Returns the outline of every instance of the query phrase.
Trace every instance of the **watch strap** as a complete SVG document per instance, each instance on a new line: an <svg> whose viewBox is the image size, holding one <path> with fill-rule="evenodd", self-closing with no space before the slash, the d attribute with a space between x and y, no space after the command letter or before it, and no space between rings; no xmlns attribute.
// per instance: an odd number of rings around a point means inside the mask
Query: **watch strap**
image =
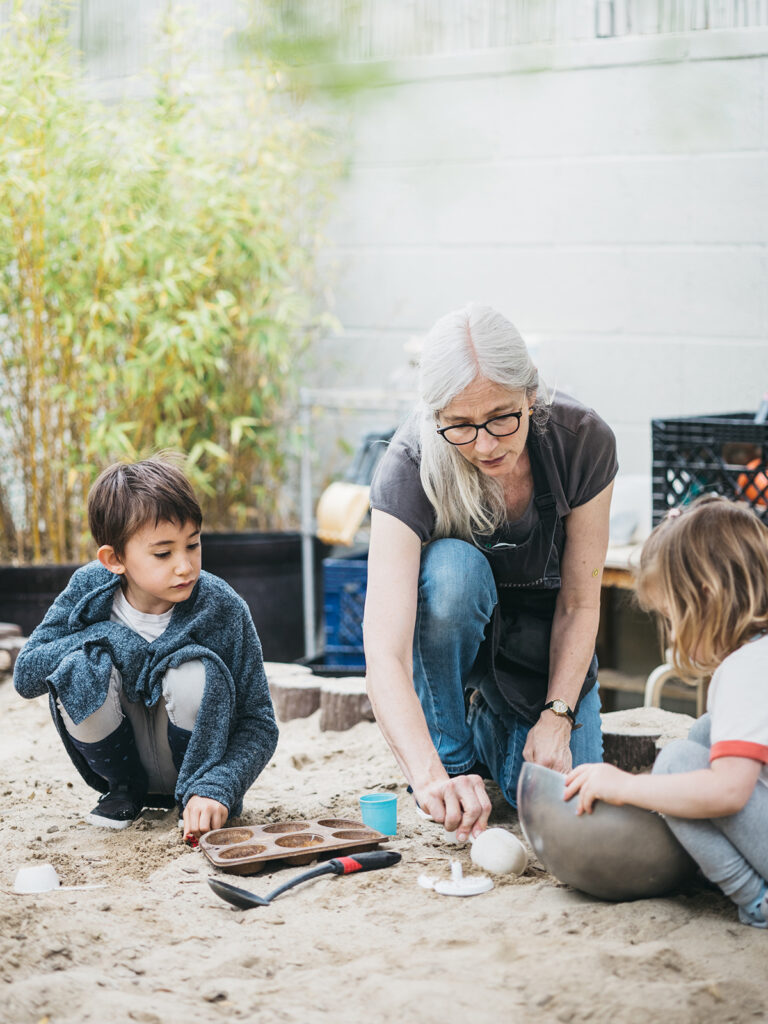
<svg viewBox="0 0 768 1024"><path fill-rule="evenodd" d="M567 717L571 724L573 731L581 727L581 723L576 723L574 712L566 702L561 699L555 699L544 704L542 710L551 710L560 717ZM560 704L564 706L565 710L561 711L554 708L556 704Z"/></svg>

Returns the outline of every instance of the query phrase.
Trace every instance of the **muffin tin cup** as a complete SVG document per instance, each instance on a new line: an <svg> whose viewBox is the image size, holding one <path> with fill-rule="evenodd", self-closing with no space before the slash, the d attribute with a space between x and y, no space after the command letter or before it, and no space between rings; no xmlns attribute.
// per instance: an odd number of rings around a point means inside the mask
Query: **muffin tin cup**
<svg viewBox="0 0 768 1024"><path fill-rule="evenodd" d="M207 833L200 838L200 848L213 865L229 873L242 874L256 874L272 861L283 861L299 866L336 853L351 854L373 848L389 837L357 820L326 817L326 818L289 821L260 826L240 826L220 829Z"/></svg>

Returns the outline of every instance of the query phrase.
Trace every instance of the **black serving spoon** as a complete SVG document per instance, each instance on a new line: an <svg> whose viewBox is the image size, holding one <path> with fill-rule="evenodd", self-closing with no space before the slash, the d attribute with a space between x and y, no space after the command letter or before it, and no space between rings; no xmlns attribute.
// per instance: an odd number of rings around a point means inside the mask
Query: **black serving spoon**
<svg viewBox="0 0 768 1024"><path fill-rule="evenodd" d="M348 856L332 859L316 867L293 878L263 897L258 896L251 892L237 887L216 877L209 877L208 882L213 891L222 899L240 909L248 909L254 907L267 906L278 896L289 889L312 878L327 874L344 875L362 871L368 871L391 866L401 861L401 855L394 851L372 851L352 856Z"/></svg>

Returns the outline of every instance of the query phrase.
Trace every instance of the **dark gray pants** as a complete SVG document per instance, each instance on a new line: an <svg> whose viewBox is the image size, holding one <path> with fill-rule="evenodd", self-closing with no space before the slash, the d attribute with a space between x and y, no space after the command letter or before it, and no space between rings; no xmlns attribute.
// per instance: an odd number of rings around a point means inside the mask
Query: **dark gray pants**
<svg viewBox="0 0 768 1024"><path fill-rule="evenodd" d="M688 819L666 816L667 823L679 841L698 864L705 876L714 883L737 905L745 906L756 900L768 875L768 787L758 781L751 797L743 809L734 815L710 819ZM653 774L689 772L709 768L710 716L706 714L694 723L687 739L674 741L662 749L653 768Z"/></svg>

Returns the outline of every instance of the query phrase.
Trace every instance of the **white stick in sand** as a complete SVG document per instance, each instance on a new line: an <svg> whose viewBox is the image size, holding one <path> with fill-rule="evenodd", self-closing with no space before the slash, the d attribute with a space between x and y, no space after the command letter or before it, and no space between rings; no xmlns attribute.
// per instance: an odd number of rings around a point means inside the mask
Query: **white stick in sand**
<svg viewBox="0 0 768 1024"><path fill-rule="evenodd" d="M435 891L443 895L461 896L463 897L476 895L488 891L493 888L493 881L488 876L478 876L464 877L461 863L456 860L451 860L451 880L437 881L434 886Z"/></svg>

